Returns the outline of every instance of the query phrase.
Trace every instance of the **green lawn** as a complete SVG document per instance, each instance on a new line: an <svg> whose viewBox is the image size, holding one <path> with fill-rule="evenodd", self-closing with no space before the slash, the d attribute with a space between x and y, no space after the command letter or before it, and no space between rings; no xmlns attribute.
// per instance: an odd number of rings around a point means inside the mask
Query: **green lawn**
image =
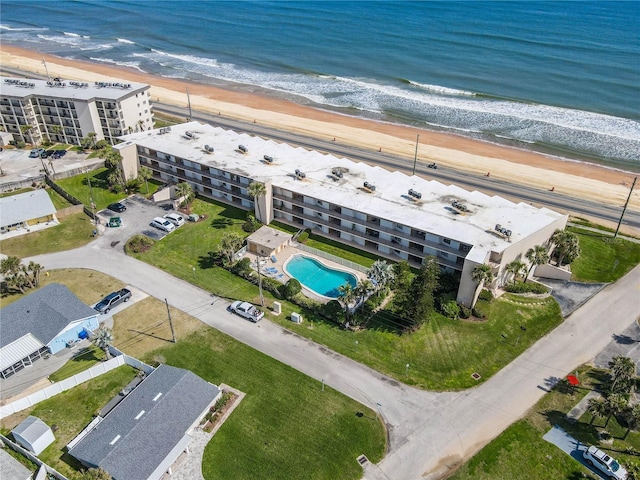
<svg viewBox="0 0 640 480"><path fill-rule="evenodd" d="M640 433L632 432L624 438L627 429L619 424L615 418L611 419L607 427L614 440L612 445L599 444L597 433L604 424L604 419L598 419L591 424L591 415L585 414L575 423L569 423L565 416L594 385L598 377L602 375L601 371L582 368L578 374L584 388L579 388L572 394L559 387L543 397L527 414L525 418L513 424L466 463L449 479L454 480L510 480L516 477L520 480L597 478L589 470L555 446L542 438L554 425L558 425L575 438L588 445L593 444L608 452L625 466L639 461L637 456L623 453L627 449L640 450ZM588 471L591 476L584 476Z"/></svg>
<svg viewBox="0 0 640 480"><path fill-rule="evenodd" d="M208 329L204 332L195 333L174 345L157 350L147 356L146 361L162 360L171 365L189 369L203 378L215 384L224 382L246 393L246 397L206 447L203 463L203 472L206 479L232 478L237 479L259 478L308 479L359 479L363 472L355 459L363 453L374 463L381 460L385 450L385 434L383 426L373 411L326 386L323 393L321 383L213 329Z"/></svg>
<svg viewBox="0 0 640 480"><path fill-rule="evenodd" d="M56 210L60 210L68 207L74 205L51 188L47 187L46 190Z"/></svg>
<svg viewBox="0 0 640 480"><path fill-rule="evenodd" d="M94 417L97 412L113 397L135 377L137 371L128 366L124 365L67 391L59 394L17 414L3 419L1 423L2 431L6 434L28 415L33 415L41 419L55 430L55 441L40 454L39 458L66 476L73 480L81 478L77 470L80 466L78 462L66 453L65 447Z"/></svg>
<svg viewBox="0 0 640 480"><path fill-rule="evenodd" d="M0 249L3 254L22 258L42 254L68 250L80 247L91 241L94 228L90 218L83 213L78 213L64 218L59 225L0 241Z"/></svg>
<svg viewBox="0 0 640 480"><path fill-rule="evenodd" d="M93 345L89 346L75 353L75 356L70 360L61 368L48 378L53 382L58 382L77 374L91 367L104 360L106 356L104 351Z"/></svg>
<svg viewBox="0 0 640 480"><path fill-rule="evenodd" d="M580 257L572 263L571 268L574 280L588 282L613 282L622 277L640 262L640 244L619 238L614 240L611 235L606 233L602 234L579 229L571 226L568 230L578 235L581 252Z"/></svg>
<svg viewBox="0 0 640 480"><path fill-rule="evenodd" d="M88 175L82 174L72 177L56 181L57 184L67 192L77 198L85 205L91 205L90 199L92 194L97 211L112 203L123 200L128 195L125 193L117 193L113 192L108 189L107 174L107 168L102 167L88 173ZM89 185L90 180L91 189Z"/></svg>

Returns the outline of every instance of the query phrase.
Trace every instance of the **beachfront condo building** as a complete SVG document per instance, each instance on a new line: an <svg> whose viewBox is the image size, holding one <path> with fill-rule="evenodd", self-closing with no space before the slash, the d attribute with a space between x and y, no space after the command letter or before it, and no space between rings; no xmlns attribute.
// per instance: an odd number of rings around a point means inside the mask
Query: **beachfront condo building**
<svg viewBox="0 0 640 480"><path fill-rule="evenodd" d="M435 256L442 269L460 276L457 301L468 307L475 303L480 287L472 278L472 270L479 264L490 264L498 285L507 281L506 264L518 258L526 263L525 254L532 247L546 243L555 230L565 228L567 216L545 208L538 208L526 203L515 203L506 199L416 176L412 176L247 134L243 134L194 122L124 136L116 147L122 155L123 172L127 178L135 176L140 165L150 168L156 178L168 184L188 182L199 195L254 212L263 223L268 224L275 220L375 254L393 261L407 260L413 267L420 267L426 255ZM247 190L252 181L265 184L265 195L254 199Z"/></svg>
<svg viewBox="0 0 640 480"><path fill-rule="evenodd" d="M153 129L153 118L149 89L149 85L122 81L96 82L91 83L57 79L50 81L3 78L0 84L1 88L0 99L1 124L3 131L12 134L14 142L23 142L33 145L39 145L45 140L77 145L92 132L96 134L95 141L104 140L115 145L117 137L129 133Z"/></svg>

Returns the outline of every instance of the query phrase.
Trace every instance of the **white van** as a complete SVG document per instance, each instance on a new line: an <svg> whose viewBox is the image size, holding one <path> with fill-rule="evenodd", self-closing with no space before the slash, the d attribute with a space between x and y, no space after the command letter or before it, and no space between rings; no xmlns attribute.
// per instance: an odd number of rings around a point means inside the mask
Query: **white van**
<svg viewBox="0 0 640 480"><path fill-rule="evenodd" d="M176 213L170 213L165 215L164 214L164 218L168 220L172 223L177 227L181 226L185 223L184 218L180 215Z"/></svg>
<svg viewBox="0 0 640 480"><path fill-rule="evenodd" d="M175 229L175 225L165 218L159 217L155 217L151 223L150 225L166 232L170 232L174 230Z"/></svg>

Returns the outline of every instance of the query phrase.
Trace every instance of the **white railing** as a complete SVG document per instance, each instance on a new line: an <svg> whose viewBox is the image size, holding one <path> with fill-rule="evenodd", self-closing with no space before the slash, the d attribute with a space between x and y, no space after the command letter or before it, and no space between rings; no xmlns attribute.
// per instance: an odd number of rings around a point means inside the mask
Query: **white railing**
<svg viewBox="0 0 640 480"><path fill-rule="evenodd" d="M369 270L368 268L356 263L334 255L328 253L318 249L303 244L299 244L295 247L298 249L312 254L317 256L331 261L338 264L360 272L366 274Z"/></svg>

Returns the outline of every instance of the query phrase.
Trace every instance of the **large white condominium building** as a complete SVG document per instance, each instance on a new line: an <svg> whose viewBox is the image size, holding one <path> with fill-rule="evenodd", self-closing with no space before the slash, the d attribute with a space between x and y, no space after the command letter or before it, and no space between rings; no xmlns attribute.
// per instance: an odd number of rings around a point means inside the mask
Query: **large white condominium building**
<svg viewBox="0 0 640 480"><path fill-rule="evenodd" d="M3 130L12 134L15 142L23 141L35 145L47 139L68 144L79 144L81 139L92 132L96 134L96 141L103 139L114 145L118 136L138 131L145 131L153 128L152 109L149 90L149 85L119 81L86 83L66 80L52 81L3 78L0 82L0 113Z"/></svg>
<svg viewBox="0 0 640 480"><path fill-rule="evenodd" d="M135 176L139 166L150 167L155 177L169 183L186 181L200 195L255 212L264 224L276 220L376 254L394 261L405 260L418 268L426 255L434 255L444 270L461 274L457 300L468 307L474 303L480 288L470 275L476 265L490 264L499 284L507 280L505 268L510 261L523 258L528 249L546 242L556 229L564 229L568 216L547 209L519 203L423 178L404 174L258 137L191 122L167 128L128 135L117 146L123 157L123 171L127 177ZM254 200L247 190L252 181L265 184L266 194Z"/></svg>

